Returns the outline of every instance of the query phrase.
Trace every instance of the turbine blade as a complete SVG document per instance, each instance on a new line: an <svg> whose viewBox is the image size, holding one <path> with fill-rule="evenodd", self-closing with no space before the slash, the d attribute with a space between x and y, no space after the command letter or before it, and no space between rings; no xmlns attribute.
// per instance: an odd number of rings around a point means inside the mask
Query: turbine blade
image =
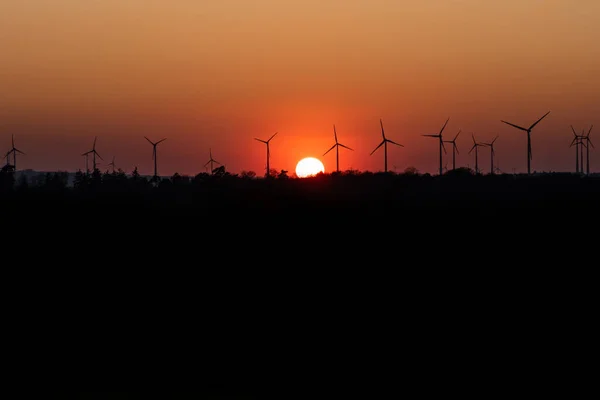
<svg viewBox="0 0 600 400"><path fill-rule="evenodd" d="M592 142L590 138L588 136L587 140L588 144L592 146L592 148L596 148L595 147Z"/></svg>
<svg viewBox="0 0 600 400"><path fill-rule="evenodd" d="M383 128L383 126L382 119L380 119L380 123L382 136L385 142L384 126Z"/></svg>
<svg viewBox="0 0 600 400"><path fill-rule="evenodd" d="M572 130L575 137L577 137L576 131L574 129L572 125L571 126Z"/></svg>
<svg viewBox="0 0 600 400"><path fill-rule="evenodd" d="M335 142L337 145L338 141L337 134L335 124L333 126L334 132L334 136Z"/></svg>
<svg viewBox="0 0 600 400"><path fill-rule="evenodd" d="M404 147L404 145L400 144L388 139L386 139L386 141L395 145L402 147Z"/></svg>
<svg viewBox="0 0 600 400"><path fill-rule="evenodd" d="M276 132L266 141L268 142L276 136L278 132Z"/></svg>
<svg viewBox="0 0 600 400"><path fill-rule="evenodd" d="M20 150L15 148L14 151L15 151L21 154L25 155L25 153Z"/></svg>
<svg viewBox="0 0 600 400"><path fill-rule="evenodd" d="M343 147L349 150L352 150L353 152L353 149L349 147L342 144L338 143L338 147L339 146Z"/></svg>
<svg viewBox="0 0 600 400"><path fill-rule="evenodd" d="M385 142L385 140L384 140L369 154L371 155L382 146Z"/></svg>
<svg viewBox="0 0 600 400"><path fill-rule="evenodd" d="M221 163L213 159L212 161L217 164L222 165Z"/></svg>
<svg viewBox="0 0 600 400"><path fill-rule="evenodd" d="M534 127L543 119L551 112L549 111L545 114L533 124L530 126L529 130L532 130L533 128Z"/></svg>
<svg viewBox="0 0 600 400"><path fill-rule="evenodd" d="M517 125L511 123L506 121L501 120L501 122L502 122L509 125L521 130L526 131L527 131L527 129Z"/></svg>
<svg viewBox="0 0 600 400"><path fill-rule="evenodd" d="M436 137L436 138L440 136L437 134L425 134L421 136L430 137Z"/></svg>
<svg viewBox="0 0 600 400"><path fill-rule="evenodd" d="M456 141L456 140L461 132L461 130L458 131L460 132L458 132L453 140L453 142Z"/></svg>
<svg viewBox="0 0 600 400"><path fill-rule="evenodd" d="M472 139L475 146L476 142L476 141L473 134L472 133Z"/></svg>
<svg viewBox="0 0 600 400"><path fill-rule="evenodd" d="M442 148L445 154L447 154L447 152L444 144L442 140L441 142Z"/></svg>
<svg viewBox="0 0 600 400"><path fill-rule="evenodd" d="M104 159L98 154L100 153L97 153L94 149L94 153L102 160Z"/></svg>
<svg viewBox="0 0 600 400"><path fill-rule="evenodd" d="M166 138L164 138L162 139L155 143L157 144L154 145L157 145L162 142L166 140Z"/></svg>
<svg viewBox="0 0 600 400"><path fill-rule="evenodd" d="M154 145L154 144L150 139L145 136L144 137L150 144Z"/></svg>
<svg viewBox="0 0 600 400"><path fill-rule="evenodd" d="M456 143L453 142L453 146L457 153L458 155L459 153L459 151L457 146Z"/></svg>
<svg viewBox="0 0 600 400"><path fill-rule="evenodd" d="M256 140L263 143L267 144L267 141L262 140L257 138L253 138Z"/></svg>
<svg viewBox="0 0 600 400"><path fill-rule="evenodd" d="M93 143L93 149L95 149L96 141L97 141L97 137L96 135Z"/></svg>
<svg viewBox="0 0 600 400"><path fill-rule="evenodd" d="M440 131L439 134L441 136L443 131L448 123L449 119L449 116L448 118L443 126Z"/></svg>
<svg viewBox="0 0 600 400"><path fill-rule="evenodd" d="M331 150L335 148L337 144L334 144L330 149L326 151L323 155L324 156L331 151Z"/></svg>
<svg viewBox="0 0 600 400"><path fill-rule="evenodd" d="M588 138L592 130L593 126L592 124L589 130L587 135L586 135Z"/></svg>
<svg viewBox="0 0 600 400"><path fill-rule="evenodd" d="M472 151L472 150L476 148L477 146L476 142L472 147L468 153L469 155Z"/></svg>
<svg viewBox="0 0 600 400"><path fill-rule="evenodd" d="M577 142L578 138L576 137L574 138L573 139L569 147L571 147L575 144L578 144L578 140Z"/></svg>
<svg viewBox="0 0 600 400"><path fill-rule="evenodd" d="M210 159L209 161L204 164L203 166L205 167L209 165L211 161Z"/></svg>
<svg viewBox="0 0 600 400"><path fill-rule="evenodd" d="M491 143L492 147L494 143L497 139L498 139L499 135L497 135Z"/></svg>
<svg viewBox="0 0 600 400"><path fill-rule="evenodd" d="M12 139L12 148L16 147L14 145L14 135L13 133L11 137Z"/></svg>

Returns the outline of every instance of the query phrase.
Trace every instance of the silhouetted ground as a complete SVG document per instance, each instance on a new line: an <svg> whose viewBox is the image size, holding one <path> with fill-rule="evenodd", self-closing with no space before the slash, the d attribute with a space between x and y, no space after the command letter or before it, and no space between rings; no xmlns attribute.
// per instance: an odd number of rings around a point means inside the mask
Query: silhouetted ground
<svg viewBox="0 0 600 400"><path fill-rule="evenodd" d="M531 371L542 365L556 372L577 364L569 355L582 354L594 322L595 267L600 178L560 174L533 176L473 176L464 172L440 177L366 173L298 179L279 178L268 180L202 174L189 180L177 176L154 187L145 180L117 174L81 177L74 188L67 188L56 175L35 186L14 183L4 174L0 202L1 210L6 341L17 355L12 371L30 370L31 365L64 377L61 362L80 383L108 373L129 380L140 375L192 382L222 382L242 395L270 393L270 398L286 399L320 382L335 386L338 378L351 377L354 384L373 374L392 381L400 376L427 385L433 372L460 374L460 379L443 381L457 393L473 389L472 381L495 380L491 388L532 381ZM159 390L153 398L178 399ZM352 386L340 386L337 393L352 392ZM568 342L569 352L560 347Z"/></svg>

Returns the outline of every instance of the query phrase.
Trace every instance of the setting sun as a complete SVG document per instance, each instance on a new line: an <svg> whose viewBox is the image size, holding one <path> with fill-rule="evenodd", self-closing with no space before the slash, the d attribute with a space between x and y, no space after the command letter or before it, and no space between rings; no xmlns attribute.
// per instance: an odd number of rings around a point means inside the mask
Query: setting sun
<svg viewBox="0 0 600 400"><path fill-rule="evenodd" d="M324 172L324 167L323 163L319 160L310 156L299 161L296 167L296 175L300 178L302 178L310 176L314 176L320 172Z"/></svg>

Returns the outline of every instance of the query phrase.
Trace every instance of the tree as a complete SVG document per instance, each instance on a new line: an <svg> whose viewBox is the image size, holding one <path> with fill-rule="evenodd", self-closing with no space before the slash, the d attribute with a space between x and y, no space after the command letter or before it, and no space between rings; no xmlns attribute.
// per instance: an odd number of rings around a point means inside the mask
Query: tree
<svg viewBox="0 0 600 400"><path fill-rule="evenodd" d="M242 178L253 179L256 177L256 172L252 171L248 171L242 170L244 171L241 171L240 175Z"/></svg>
<svg viewBox="0 0 600 400"><path fill-rule="evenodd" d="M418 169L413 166L409 166L404 170L404 174L407 175L418 175L419 173Z"/></svg>

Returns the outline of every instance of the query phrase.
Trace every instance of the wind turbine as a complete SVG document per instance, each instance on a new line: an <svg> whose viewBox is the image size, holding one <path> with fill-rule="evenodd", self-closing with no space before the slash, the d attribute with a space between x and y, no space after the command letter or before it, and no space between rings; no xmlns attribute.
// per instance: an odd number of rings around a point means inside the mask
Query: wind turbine
<svg viewBox="0 0 600 400"><path fill-rule="evenodd" d="M488 143L482 143L482 145L490 147L491 151L491 165L490 174L492 174L493 175L495 171L494 166L494 157L495 153L494 146L495 141L497 140L499 136L497 135L493 140L492 142Z"/></svg>
<svg viewBox="0 0 600 400"><path fill-rule="evenodd" d="M157 145L166 140L166 138L164 138L156 142L152 142L150 139L145 136L144 136L147 141L153 146L153 150L152 157L154 161L154 174L153 179L157 179L158 178L157 167Z"/></svg>
<svg viewBox="0 0 600 400"><path fill-rule="evenodd" d="M88 160L89 152L87 152L82 154L85 158L85 168L86 174L89 174L89 165Z"/></svg>
<svg viewBox="0 0 600 400"><path fill-rule="evenodd" d="M440 177L443 173L442 156L442 149L446 154L446 148L445 150L444 142L442 137L442 133L446 126L449 120L449 117L438 134L427 134L422 136L438 138L439 140L439 171Z"/></svg>
<svg viewBox="0 0 600 400"><path fill-rule="evenodd" d="M586 167L587 171L586 173L588 176L590 172L589 161L589 148L590 144L594 149L595 147L591 141L590 136L591 131L593 127L593 125L591 125L591 126L587 134L587 135L584 136L582 140L586 140L587 141L586 152L587 153L586 158Z"/></svg>
<svg viewBox="0 0 600 400"><path fill-rule="evenodd" d="M335 143L330 149L326 151L323 155L324 156L328 153L333 149L336 148L336 172L339 172L339 148L340 146L352 151L354 150L338 142L335 124L333 126Z"/></svg>
<svg viewBox="0 0 600 400"><path fill-rule="evenodd" d="M483 145L481 144L476 142L476 141L473 134L472 133L473 145L470 151L469 150L469 155L474 149L475 151L475 174L479 174L478 161L478 147Z"/></svg>
<svg viewBox="0 0 600 400"><path fill-rule="evenodd" d="M401 147L405 147L404 146L386 138L385 135L381 118L380 121L381 131L383 139L382 142L369 154L371 155L383 145L384 147L384 172L388 173L387 162L387 144L388 142Z"/></svg>
<svg viewBox="0 0 600 400"><path fill-rule="evenodd" d="M525 128L511 123L503 120L500 121L504 123L526 132L527 132L527 173L530 174L531 172L531 163L532 156L531 141L531 130L544 118L551 112L549 111L540 118L528 128Z"/></svg>
<svg viewBox="0 0 600 400"><path fill-rule="evenodd" d="M276 136L278 132L275 132L267 141L256 138L254 139L256 140L265 144L266 144L267 149L267 153L266 158L267 156L266 168L266 172L265 176L268 177L270 176L270 149L269 144L272 139ZM212 164L211 166L211 172L212 170ZM212 160L212 156L211 154L211 158Z"/></svg>
<svg viewBox="0 0 600 400"><path fill-rule="evenodd" d="M584 144L582 143L584 135L577 135L577 134L572 125L571 126L574 136L574 137L569 147L571 147L575 144L576 173L580 173L580 163L579 159L580 147ZM581 155L583 159L583 151L581 148ZM583 168L581 168L581 172L583 172Z"/></svg>
<svg viewBox="0 0 600 400"><path fill-rule="evenodd" d="M10 157L11 151L8 151L5 155L6 163L5 167L7 168L11 166L10 163Z"/></svg>
<svg viewBox="0 0 600 400"><path fill-rule="evenodd" d="M455 166L455 153L458 154L459 154L459 152L456 144L456 140L459 135L461 132L461 130L459 130L459 131L456 135L453 140L447 141L443 141L447 143L452 143L452 161L453 171L456 167Z"/></svg>
<svg viewBox="0 0 600 400"><path fill-rule="evenodd" d="M210 165L211 174L215 173L214 172L213 164L215 163L219 165L223 165L221 163L213 159L212 155L212 151L213 150L209 149L210 159L204 164L205 168L209 163Z"/></svg>
<svg viewBox="0 0 600 400"><path fill-rule="evenodd" d="M12 148L6 153L7 159L8 162L8 157L12 152L13 158L13 168L15 172L16 170L16 154L19 153L25 155L25 153L15 147L14 140L14 135L12 135Z"/></svg>
<svg viewBox="0 0 600 400"><path fill-rule="evenodd" d="M112 167L112 173L116 172L115 171L115 156L113 156L112 160L108 165L108 167Z"/></svg>
<svg viewBox="0 0 600 400"><path fill-rule="evenodd" d="M103 160L96 150L96 147L97 135L94 140L92 149L82 154L82 156L87 156L85 155L92 154L93 156L93 169L95 172L97 165L96 160L96 156L102 160Z"/></svg>

